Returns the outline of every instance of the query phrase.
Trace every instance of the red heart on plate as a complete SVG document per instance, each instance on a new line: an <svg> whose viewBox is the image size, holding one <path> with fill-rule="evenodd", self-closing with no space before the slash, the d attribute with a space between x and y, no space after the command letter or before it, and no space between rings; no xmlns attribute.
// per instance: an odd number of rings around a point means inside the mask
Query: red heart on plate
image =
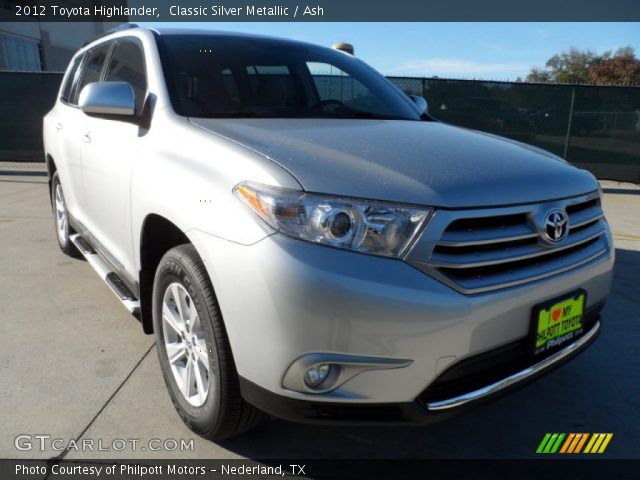
<svg viewBox="0 0 640 480"><path fill-rule="evenodd" d="M552 318L554 322L558 320L561 314L561 309L559 308L552 312Z"/></svg>

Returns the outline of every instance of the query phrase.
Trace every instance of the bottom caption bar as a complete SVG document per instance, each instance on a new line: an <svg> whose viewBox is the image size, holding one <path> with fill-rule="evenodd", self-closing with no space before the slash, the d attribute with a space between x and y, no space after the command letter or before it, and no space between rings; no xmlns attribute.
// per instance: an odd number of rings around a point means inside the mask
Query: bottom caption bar
<svg viewBox="0 0 640 480"><path fill-rule="evenodd" d="M640 460L592 459L573 459L554 461L545 456L534 459L511 460L487 459L405 460L401 459L381 460L310 459L306 460L269 459L265 460L140 460L36 460L0 459L0 480L88 480L93 479L116 480L128 480L195 479L210 480L226 478L287 479L400 479L425 478L442 479L453 478L457 479L472 478L476 480L487 478L517 478L521 480L546 478L545 475L553 474L555 478L613 478L617 480L636 479Z"/></svg>

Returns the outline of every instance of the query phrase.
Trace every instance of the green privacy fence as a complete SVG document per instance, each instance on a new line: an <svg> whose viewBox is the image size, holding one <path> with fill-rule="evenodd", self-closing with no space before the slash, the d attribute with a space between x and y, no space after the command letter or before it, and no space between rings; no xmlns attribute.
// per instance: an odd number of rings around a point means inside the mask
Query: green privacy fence
<svg viewBox="0 0 640 480"><path fill-rule="evenodd" d="M392 81L406 93L424 96L428 101L430 114L442 121L515 139L550 151L575 165L589 170L599 178L640 183L640 87L611 87L572 85L541 84L390 77Z"/></svg>
<svg viewBox="0 0 640 480"><path fill-rule="evenodd" d="M24 162L44 162L42 139L42 118L53 106L62 77L60 73L20 72L0 72L0 160L2 169L11 168L20 168Z"/></svg>
<svg viewBox="0 0 640 480"><path fill-rule="evenodd" d="M588 169L599 178L640 183L640 87L610 87L561 85L396 77L388 78L406 93L424 96L428 101L430 114L442 121L503 136L525 142L552 152L580 167ZM24 162L43 162L41 131L42 116L52 107L62 74L56 73L0 72L0 169L19 167ZM347 92L356 87L346 83L337 83L334 77L329 79L332 96L338 92Z"/></svg>

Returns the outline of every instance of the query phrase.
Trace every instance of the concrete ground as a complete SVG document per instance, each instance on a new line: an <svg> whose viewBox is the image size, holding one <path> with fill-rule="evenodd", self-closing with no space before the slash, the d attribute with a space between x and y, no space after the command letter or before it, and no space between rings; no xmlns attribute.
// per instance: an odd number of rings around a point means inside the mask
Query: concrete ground
<svg viewBox="0 0 640 480"><path fill-rule="evenodd" d="M605 456L640 459L640 217L640 187L605 181L605 207L614 232L617 258L614 291L604 313L604 331L596 343L574 361L517 392L452 420L424 427L320 427L273 421L239 438L217 444L198 438L183 425L169 400L158 365L152 336L145 336L136 320L131 318L86 262L70 259L58 251L47 195L46 178L34 176L0 176L0 409L3 413L0 428L0 458L47 458L61 455L46 439L44 452L33 435L42 434L66 440L94 440L94 448L120 448L124 439L128 444L123 451L68 452L65 458L295 458L438 458L531 457L545 432L610 432L614 434ZM192 451L150 451L149 439L194 440ZM31 435L33 449L24 451L14 448L15 437L22 434ZM135 452L129 439L139 439Z"/></svg>

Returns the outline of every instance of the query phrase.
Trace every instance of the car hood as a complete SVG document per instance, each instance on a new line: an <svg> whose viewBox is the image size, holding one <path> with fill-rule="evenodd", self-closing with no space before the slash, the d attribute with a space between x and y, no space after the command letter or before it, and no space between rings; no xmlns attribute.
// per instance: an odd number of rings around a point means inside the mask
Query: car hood
<svg viewBox="0 0 640 480"><path fill-rule="evenodd" d="M416 204L453 208L502 205L536 202L583 194L598 189L597 181L590 173L575 168L548 152L514 141L437 122L418 121L343 119L214 119L190 118L193 124L246 147L267 157L289 171L307 191Z"/></svg>

